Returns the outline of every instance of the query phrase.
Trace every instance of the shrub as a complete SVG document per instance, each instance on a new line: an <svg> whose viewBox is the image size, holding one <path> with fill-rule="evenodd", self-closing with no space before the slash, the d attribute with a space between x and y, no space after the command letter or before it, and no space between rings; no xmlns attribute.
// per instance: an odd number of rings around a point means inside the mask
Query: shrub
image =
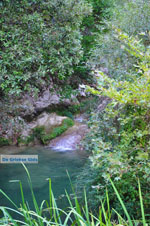
<svg viewBox="0 0 150 226"><path fill-rule="evenodd" d="M0 137L0 146L6 146L10 144L10 143L9 139L2 137Z"/></svg>
<svg viewBox="0 0 150 226"><path fill-rule="evenodd" d="M140 1L142 0L130 0L132 1L122 0L124 1L117 0L114 8L114 12L112 18L112 24L116 26L122 30L122 31L127 33L130 35L142 35L142 39L145 41L147 40L149 44L150 38L149 40L150 23L149 25L150 16L149 12L150 8L150 1L148 0ZM143 32L143 36L142 34Z"/></svg>
<svg viewBox="0 0 150 226"><path fill-rule="evenodd" d="M66 78L73 73L75 64L76 66L82 57L83 53L81 41L82 41L82 35L80 29L83 18L91 13L92 9L90 5L85 0L73 1L67 0L61 1L57 0L51 1L41 0L31 1L27 0L21 1L13 1L9 0L1 3L0 12L1 16L0 20L2 25L1 27L0 40L0 60L1 64L0 68L1 72L0 84L0 88L4 93L17 94L23 91L37 91L50 84L52 77L55 81Z"/></svg>
<svg viewBox="0 0 150 226"><path fill-rule="evenodd" d="M106 75L102 72L100 72L97 80L98 86L96 90L87 86L87 91L89 91L96 95L103 95L112 99L112 102L108 105L106 109L99 113L96 112L92 115L90 124L91 132L87 138L89 144L88 148L92 150L93 155L91 157L91 161L97 172L99 172L93 182L94 185L92 190L95 190L95 197L101 199L104 195L103 190L107 187L110 193L112 192L110 183L108 179L108 174L115 181L115 185L119 191L122 198L127 203L127 208L130 214L134 216L140 216L138 201L138 194L137 181L140 177L144 193L144 198L145 210L148 215L149 212L148 207L150 203L149 186L148 186L150 179L149 173L150 171L150 163L149 158L150 150L149 146L150 140L150 127L149 123L150 101L149 71L150 65L149 49L144 46L141 41L121 32L120 29L115 29L116 34L115 36L124 48L134 59L136 63L134 66L134 74L128 73L128 79L125 78L121 81L116 80ZM120 211L120 207L116 202L112 193L110 196L110 202L113 207Z"/></svg>
<svg viewBox="0 0 150 226"><path fill-rule="evenodd" d="M125 33L131 36L137 36L143 42L145 46L149 46L150 42L150 35L149 37L150 26L149 22L150 18L150 13L149 15L150 7L149 0L142 1L138 0L133 0L129 1L125 0L116 0L113 5L114 5L112 13L109 20L103 20L103 25L100 29L104 31L97 35L97 40L95 45L91 51L91 55L88 61L88 65L93 68L97 70L101 70L108 75L120 81L126 79L132 79L128 74L135 74L135 71L133 65L136 64L136 59L129 54L125 49L122 44L115 35L114 29L111 28L114 26L120 29Z"/></svg>
<svg viewBox="0 0 150 226"><path fill-rule="evenodd" d="M45 130L44 126L39 126L33 129L33 136L37 138L37 139L41 139L42 136L45 135Z"/></svg>

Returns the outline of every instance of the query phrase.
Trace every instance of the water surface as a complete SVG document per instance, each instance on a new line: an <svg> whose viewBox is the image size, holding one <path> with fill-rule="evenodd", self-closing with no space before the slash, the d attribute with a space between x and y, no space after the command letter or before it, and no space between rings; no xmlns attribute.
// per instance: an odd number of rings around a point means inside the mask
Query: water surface
<svg viewBox="0 0 150 226"><path fill-rule="evenodd" d="M76 177L82 169L87 157L85 153L80 151L55 151L48 148L41 147L29 148L16 148L10 147L8 148L4 148L0 149L0 154L9 154L38 155L39 163L37 164L26 164L27 167L30 173L36 198L39 204L44 200L48 200L48 182L47 178L51 178L52 182L52 187L54 194L57 199L58 205L62 208L64 207L64 203L63 199L65 188L70 194L71 190L69 180L67 175L66 170L68 171L71 178L72 182L74 182ZM19 183L10 182L13 180L21 180L23 185L24 195L25 193L25 199L29 204L30 208L33 208L32 200L27 178L25 170L21 164L0 164L0 188L18 205L20 204L21 198ZM10 202L0 193L0 206L11 206Z"/></svg>

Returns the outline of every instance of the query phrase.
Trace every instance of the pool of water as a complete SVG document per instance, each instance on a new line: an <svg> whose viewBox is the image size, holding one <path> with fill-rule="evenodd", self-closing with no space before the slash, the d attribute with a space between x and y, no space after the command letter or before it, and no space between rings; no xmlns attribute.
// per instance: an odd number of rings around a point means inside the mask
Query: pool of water
<svg viewBox="0 0 150 226"><path fill-rule="evenodd" d="M67 170L71 178L72 182L74 182L77 176L82 169L86 161L87 157L85 153L80 151L65 151L67 152L59 151L54 151L48 148L39 147L31 148L16 148L8 147L10 148L0 149L0 154L9 154L38 155L38 160L39 160L38 164L26 164L30 174L36 198L39 204L44 200L48 200L48 182L47 178L51 178L52 182L52 186L53 192L57 200L58 206L62 208L64 207L64 203L63 197L65 193L65 188L71 194L71 188L68 177L66 171ZM30 189L29 188L27 177L25 170L21 164L0 164L0 187L18 206L21 201L21 195L20 190L19 183L10 181L15 180L21 180L22 182L25 198L29 205L32 210L33 206ZM0 206L12 206L10 202L0 193Z"/></svg>

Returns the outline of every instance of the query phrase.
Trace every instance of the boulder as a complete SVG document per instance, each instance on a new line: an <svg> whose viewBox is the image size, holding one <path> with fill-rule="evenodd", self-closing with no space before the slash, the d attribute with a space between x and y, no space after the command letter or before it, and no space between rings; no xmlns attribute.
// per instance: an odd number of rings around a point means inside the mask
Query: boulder
<svg viewBox="0 0 150 226"><path fill-rule="evenodd" d="M61 125L64 119L68 118L64 116L60 116L55 113L51 113L51 114L44 112L38 116L34 121L28 124L28 128L26 128L26 129L22 131L22 136L25 137L29 136L32 132L34 128L40 127L44 127L44 129L46 133L50 133L52 130L52 129Z"/></svg>

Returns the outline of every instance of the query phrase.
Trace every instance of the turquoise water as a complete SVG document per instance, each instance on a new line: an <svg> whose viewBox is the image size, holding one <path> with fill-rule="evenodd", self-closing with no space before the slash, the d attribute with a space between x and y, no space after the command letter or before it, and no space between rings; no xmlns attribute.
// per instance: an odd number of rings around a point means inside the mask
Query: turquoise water
<svg viewBox="0 0 150 226"><path fill-rule="evenodd" d="M86 154L82 151L66 151L68 152L57 151L57 152L50 149L41 147L21 149L12 149L12 151L10 146L9 148L0 150L0 154L9 154L38 155L39 164L26 164L27 167L31 176L31 177L36 198L39 204L44 200L48 200L48 182L47 178L51 178L52 182L52 186L53 192L56 198L59 207L63 208L65 204L64 200L65 188L71 194L71 189L68 177L66 173L66 169L68 171L73 183L75 181L76 177L82 169L87 158ZM10 181L15 180L21 180L23 185L24 195L25 193L25 199L28 203L31 209L33 209L33 205L30 190L28 184L27 176L25 170L21 164L0 164L0 187L18 206L21 201L21 196L20 192L19 183ZM12 206L10 202L0 193L0 206Z"/></svg>

